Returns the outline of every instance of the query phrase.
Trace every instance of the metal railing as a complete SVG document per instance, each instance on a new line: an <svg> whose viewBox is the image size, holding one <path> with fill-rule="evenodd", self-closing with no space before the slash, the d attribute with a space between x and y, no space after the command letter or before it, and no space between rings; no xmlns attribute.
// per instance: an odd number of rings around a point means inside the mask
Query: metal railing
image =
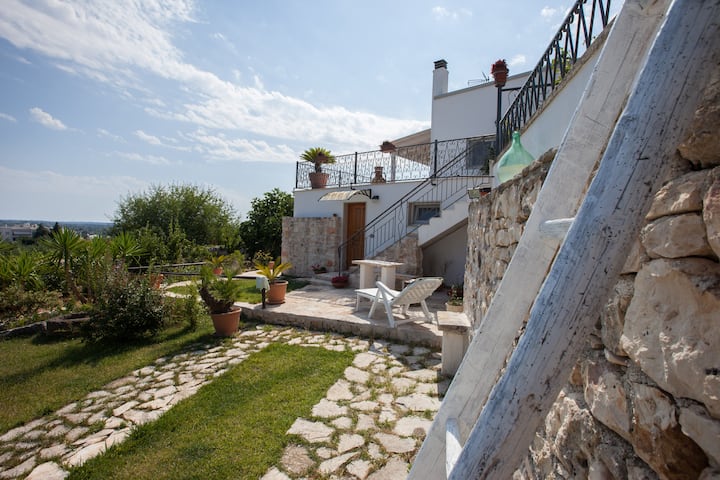
<svg viewBox="0 0 720 480"><path fill-rule="evenodd" d="M499 151L509 142L512 132L521 128L540 107L552 92L568 74L571 68L587 49L597 36L602 32L609 22L609 12L611 0L577 0L553 39L500 123L499 132ZM589 13L586 3L591 3Z"/></svg>
<svg viewBox="0 0 720 480"><path fill-rule="evenodd" d="M363 229L356 232L338 247L338 263L340 271L347 268L345 258L347 250L357 241L363 242L364 258L370 258L396 243L404 237L418 229L423 223L417 222L412 217L415 205L437 205L440 211L448 208L466 195L468 189L480 185L490 187L489 167L490 157L494 143L494 135L463 140L463 146L456 155L443 165L431 176L423 181L367 224Z"/></svg>
<svg viewBox="0 0 720 480"><path fill-rule="evenodd" d="M323 165L322 171L329 174L327 187L347 187L358 184L370 184L374 176L375 167L383 167L383 176L386 182L390 183L394 182L425 179L431 176L466 148L467 142L472 139L465 138L399 147L391 152L376 151L362 152L336 156L336 163ZM296 165L296 189L310 188L308 173L314 172L314 163L299 161Z"/></svg>

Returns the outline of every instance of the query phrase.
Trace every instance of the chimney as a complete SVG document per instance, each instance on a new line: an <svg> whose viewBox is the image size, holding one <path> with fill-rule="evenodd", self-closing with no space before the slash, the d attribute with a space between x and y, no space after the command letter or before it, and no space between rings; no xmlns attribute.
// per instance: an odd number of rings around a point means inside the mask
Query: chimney
<svg viewBox="0 0 720 480"><path fill-rule="evenodd" d="M434 62L435 68L433 72L433 97L447 93L448 89L448 78L447 61L443 59Z"/></svg>

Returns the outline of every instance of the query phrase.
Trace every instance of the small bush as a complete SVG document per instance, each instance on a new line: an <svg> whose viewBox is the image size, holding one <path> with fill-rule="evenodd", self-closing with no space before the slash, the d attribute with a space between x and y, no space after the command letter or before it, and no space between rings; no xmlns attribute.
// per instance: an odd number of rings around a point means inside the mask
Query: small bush
<svg viewBox="0 0 720 480"><path fill-rule="evenodd" d="M0 330L17 327L39 320L60 309L63 305L59 292L47 291L39 291L25 290L21 285L11 285L0 291ZM47 315L42 315L43 311Z"/></svg>
<svg viewBox="0 0 720 480"><path fill-rule="evenodd" d="M203 307L199 302L197 296L197 290L194 286L184 287L193 289L187 296L174 298L169 297L164 300L165 304L165 323L169 325L179 325L186 322L189 330L196 330L200 317L203 313Z"/></svg>
<svg viewBox="0 0 720 480"><path fill-rule="evenodd" d="M91 315L91 319L84 333L87 339L93 341L103 341L126 342L153 336L159 332L164 326L164 315L163 300L161 292L153 288L147 278L131 275L121 268L112 271L102 292L98 297Z"/></svg>

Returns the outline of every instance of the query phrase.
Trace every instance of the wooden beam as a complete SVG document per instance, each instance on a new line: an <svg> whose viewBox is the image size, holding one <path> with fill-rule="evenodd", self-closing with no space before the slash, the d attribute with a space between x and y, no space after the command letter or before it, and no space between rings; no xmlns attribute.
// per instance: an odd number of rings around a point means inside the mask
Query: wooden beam
<svg viewBox="0 0 720 480"><path fill-rule="evenodd" d="M446 425L446 476L449 476L454 466L462 451L462 446L460 442L457 420L454 418L448 418Z"/></svg>
<svg viewBox="0 0 720 480"><path fill-rule="evenodd" d="M554 238L560 240L564 239L574 219L575 218L564 218L562 219L548 220L540 224L540 234L545 237Z"/></svg>
<svg viewBox="0 0 720 480"><path fill-rule="evenodd" d="M633 82L671 0L626 0L612 27L587 88L562 142L528 220L524 232L480 328L476 334L439 410L409 474L410 480L444 479L446 421L456 417L462 443L467 438L512 348L515 337L526 319L539 289L552 263L560 243L559 239L542 237L539 225L547 219L573 217L578 209L597 163L627 100Z"/></svg>
<svg viewBox="0 0 720 480"><path fill-rule="evenodd" d="M452 472L450 479L510 479L527 452L537 429L541 425L567 379L596 321L598 311L610 295L624 264L627 252L638 235L655 194L661 185L671 158L685 136L711 72L720 61L720 1L675 0L657 37L625 110L616 127L594 180L531 311L526 331L509 361L506 371L494 388Z"/></svg>

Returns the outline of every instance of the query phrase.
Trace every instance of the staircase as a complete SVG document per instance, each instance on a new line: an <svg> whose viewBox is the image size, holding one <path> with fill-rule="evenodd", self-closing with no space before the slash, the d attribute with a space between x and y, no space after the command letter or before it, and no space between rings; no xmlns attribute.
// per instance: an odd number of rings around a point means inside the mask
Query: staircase
<svg viewBox="0 0 720 480"><path fill-rule="evenodd" d="M418 228L418 245L421 247L426 245L437 239L442 238L446 233L454 231L461 226L467 224L469 202L469 198L461 198L447 208L442 211L440 216L432 217L426 225L423 225Z"/></svg>

